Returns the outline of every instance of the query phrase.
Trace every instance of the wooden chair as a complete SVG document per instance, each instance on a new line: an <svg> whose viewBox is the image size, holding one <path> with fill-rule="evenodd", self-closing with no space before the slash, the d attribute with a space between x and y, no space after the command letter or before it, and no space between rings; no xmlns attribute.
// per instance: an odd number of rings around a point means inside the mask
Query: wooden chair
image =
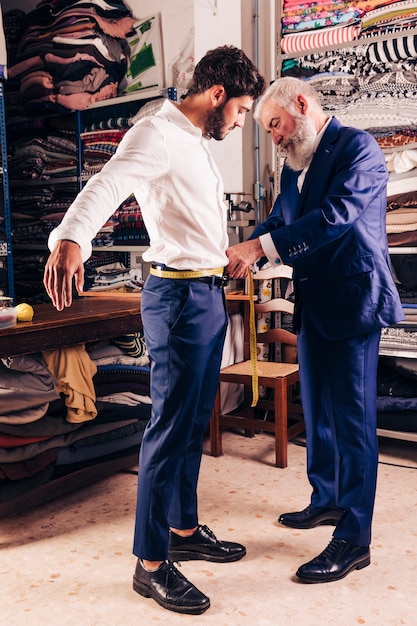
<svg viewBox="0 0 417 626"><path fill-rule="evenodd" d="M248 353L249 339L248 309L244 313L245 329L246 360L223 368L220 373L220 383L238 383L244 385L244 400L241 406L227 414L221 412L221 391L219 387L210 423L210 453L214 456L219 456L223 453L222 444L222 432L224 428L242 429L247 436L252 436L258 431L273 433L275 437L276 466L284 468L288 465L287 454L288 440L304 431L301 404L292 400L299 378L299 369L296 360L296 335L284 328L278 327L257 334L256 341L260 344L280 344L280 362L257 360L258 380L259 387L270 391L269 396L259 398L256 406L252 407L252 387L253 365ZM294 304L281 296L264 302L254 302L255 313L293 313ZM292 269L282 265L277 268L262 270L253 275L255 287L261 280L279 278L292 278ZM293 423L289 425L289 414Z"/></svg>

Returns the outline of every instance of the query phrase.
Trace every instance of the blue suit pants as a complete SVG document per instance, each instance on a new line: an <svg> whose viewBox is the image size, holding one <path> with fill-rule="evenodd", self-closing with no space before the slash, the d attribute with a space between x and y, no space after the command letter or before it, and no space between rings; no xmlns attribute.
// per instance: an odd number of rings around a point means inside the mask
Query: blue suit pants
<svg viewBox="0 0 417 626"><path fill-rule="evenodd" d="M370 544L377 475L378 451L376 428L377 367L380 336L380 330L337 341L328 341L317 332L313 325L304 314L298 339L298 348L300 368L300 385L306 429L307 461L307 472L312 489L311 504L316 507L341 507L345 512L334 532L335 537L346 541L353 545L366 546Z"/></svg>
<svg viewBox="0 0 417 626"><path fill-rule="evenodd" d="M195 281L160 278L150 275L147 279L142 295L141 312L146 343L151 363L151 385L152 415L144 434L140 451L136 515L133 552L137 557L149 560L166 560L168 556L169 527L190 529L198 525L197 496L197 485L202 453L203 437L209 422L217 389L227 320L224 294L222 288Z"/></svg>

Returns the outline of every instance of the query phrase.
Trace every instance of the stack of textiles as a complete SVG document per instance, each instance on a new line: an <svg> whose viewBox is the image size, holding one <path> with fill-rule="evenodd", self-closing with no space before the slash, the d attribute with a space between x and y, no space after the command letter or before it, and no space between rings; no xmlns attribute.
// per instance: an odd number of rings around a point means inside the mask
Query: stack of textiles
<svg viewBox="0 0 417 626"><path fill-rule="evenodd" d="M131 126L145 115L160 108L165 99L159 98L154 101L148 102L138 110L137 103L129 103L116 107L106 107L100 111L100 117L94 109L85 116L85 130L81 133L82 149L82 172L85 177L98 173L115 152L119 143ZM149 245L149 237L143 221L141 210L134 196L130 195L118 208L111 218L97 234L93 242L94 247L114 245L136 245L145 246Z"/></svg>
<svg viewBox="0 0 417 626"><path fill-rule="evenodd" d="M359 43L334 50L318 50L297 58L283 60L282 75L296 76L307 79L322 95L324 108L331 114L335 114L343 124L368 130L387 151L412 144L417 133L417 75L416 71L417 49L417 34L407 34L408 29L417 27L417 0L406 0L402 2L342 3L362 10ZM370 22L365 19L375 13L380 14L380 21L375 17L372 32L362 26ZM387 33L388 40L373 41L372 36L378 24L378 34ZM368 10L370 6L378 7L373 10ZM391 179L395 182L395 171ZM388 155L387 162L393 158ZM403 14L407 14L406 23Z"/></svg>
<svg viewBox="0 0 417 626"><path fill-rule="evenodd" d="M118 145L128 129L126 128L119 128L117 129L85 131L80 134L80 138L82 143L83 165L83 173L91 175L100 170L116 151Z"/></svg>
<svg viewBox="0 0 417 626"><path fill-rule="evenodd" d="M379 428L412 433L417 433L417 371L414 359L398 357L380 357L378 367L377 390L377 424ZM383 335L382 345L390 345L405 350L407 345L414 345L414 351L417 347L416 330L410 332L410 344L404 336L405 332L401 335L393 336L392 329L388 329Z"/></svg>
<svg viewBox="0 0 417 626"><path fill-rule="evenodd" d="M281 49L283 53L294 54L313 49L329 46L339 46L371 35L394 32L400 29L411 28L415 26L417 15L417 6L414 0L405 0L398 2L394 0L359 0L352 2L344 1L324 0L317 2L306 0L284 0L281 18Z"/></svg>
<svg viewBox="0 0 417 626"><path fill-rule="evenodd" d="M131 33L135 22L131 12L121 0L43 0L36 5L34 10L28 13L19 36L19 44L12 48L13 57L9 59L9 77L19 82L21 99L26 112L62 112L85 109L91 103L115 97L128 68L129 49L126 37Z"/></svg>
<svg viewBox="0 0 417 626"><path fill-rule="evenodd" d="M101 262L92 267L90 259L87 263L88 268L85 280L84 290L95 291L113 291L124 292L141 291L143 285L141 269L133 268L129 269L122 262L118 261L111 263L105 263ZM92 257L97 260L101 256L99 254Z"/></svg>
<svg viewBox="0 0 417 626"><path fill-rule="evenodd" d="M112 239L114 245L138 245L145 246L149 245L149 237L143 219L141 209L133 195L125 200L114 215L117 222L113 230Z"/></svg>
<svg viewBox="0 0 417 626"><path fill-rule="evenodd" d="M47 300L42 284L43 271L46 258L45 250L49 233L61 220L77 192L77 184L72 178L76 173L76 146L74 125L71 116L60 116L29 119L13 123L8 127L9 137L9 164L10 198L13 233L15 292L18 300L34 302L43 302ZM34 252L27 249L28 244L39 247L39 252Z"/></svg>
<svg viewBox="0 0 417 626"><path fill-rule="evenodd" d="M25 181L46 180L56 181L58 177L75 176L77 172L76 164L77 156L76 136L73 118L60 116L56 117L35 118L13 122L8 126L9 140L9 177L11 181Z"/></svg>
<svg viewBox="0 0 417 626"><path fill-rule="evenodd" d="M0 410L0 508L18 500L38 487L76 471L104 461L131 455L138 452L144 429L150 417L151 405L149 394L149 361L143 339L130 341L124 336L120 341L106 342L25 356L1 360L0 365L0 393L2 400ZM118 378L105 374L111 368L118 370ZM133 343L140 356L131 356Z"/></svg>

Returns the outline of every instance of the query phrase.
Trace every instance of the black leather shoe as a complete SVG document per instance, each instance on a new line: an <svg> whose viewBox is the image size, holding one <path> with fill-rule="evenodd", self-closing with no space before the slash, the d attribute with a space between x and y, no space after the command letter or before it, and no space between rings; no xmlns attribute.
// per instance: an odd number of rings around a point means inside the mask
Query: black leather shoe
<svg viewBox="0 0 417 626"><path fill-rule="evenodd" d="M170 530L169 547L169 557L172 561L191 560L204 560L214 562L230 562L240 560L246 553L246 548L242 545L237 543L224 541L219 541L208 527L204 525L199 525L193 535L189 537L182 537Z"/></svg>
<svg viewBox="0 0 417 626"><path fill-rule="evenodd" d="M302 581L308 583L314 583L329 582L341 579L355 569L362 569L370 564L370 550L369 546L355 546L348 543L346 541L333 538L329 544L321 554L309 562L299 567L296 573L297 577Z"/></svg>
<svg viewBox="0 0 417 626"><path fill-rule="evenodd" d="M135 572L133 579L133 588L136 592L145 597L151 597L161 606L166 609L181 613L199 615L209 608L210 604L210 600L182 575L174 565L168 561L164 562L157 570L150 572L144 568L140 559L138 559Z"/></svg>
<svg viewBox="0 0 417 626"><path fill-rule="evenodd" d="M308 529L323 525L336 525L345 512L341 509L325 508L320 508L309 505L303 510L299 512L289 513L282 514L278 519L278 522L289 527L300 529Z"/></svg>

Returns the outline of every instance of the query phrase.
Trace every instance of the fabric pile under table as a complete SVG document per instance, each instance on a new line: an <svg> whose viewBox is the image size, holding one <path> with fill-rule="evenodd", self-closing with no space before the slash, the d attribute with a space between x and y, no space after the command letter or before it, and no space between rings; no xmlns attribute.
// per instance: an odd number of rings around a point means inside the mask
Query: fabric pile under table
<svg viewBox="0 0 417 626"><path fill-rule="evenodd" d="M103 462L138 454L143 433L151 414L151 401L149 395L149 360L143 338L132 335L91 344L86 351L83 346L78 346L74 367L70 367L73 356L70 351L45 356L40 353L0 360L0 395L3 400L0 405L0 506L14 502L37 487L78 470ZM81 358L85 367L78 367Z"/></svg>

